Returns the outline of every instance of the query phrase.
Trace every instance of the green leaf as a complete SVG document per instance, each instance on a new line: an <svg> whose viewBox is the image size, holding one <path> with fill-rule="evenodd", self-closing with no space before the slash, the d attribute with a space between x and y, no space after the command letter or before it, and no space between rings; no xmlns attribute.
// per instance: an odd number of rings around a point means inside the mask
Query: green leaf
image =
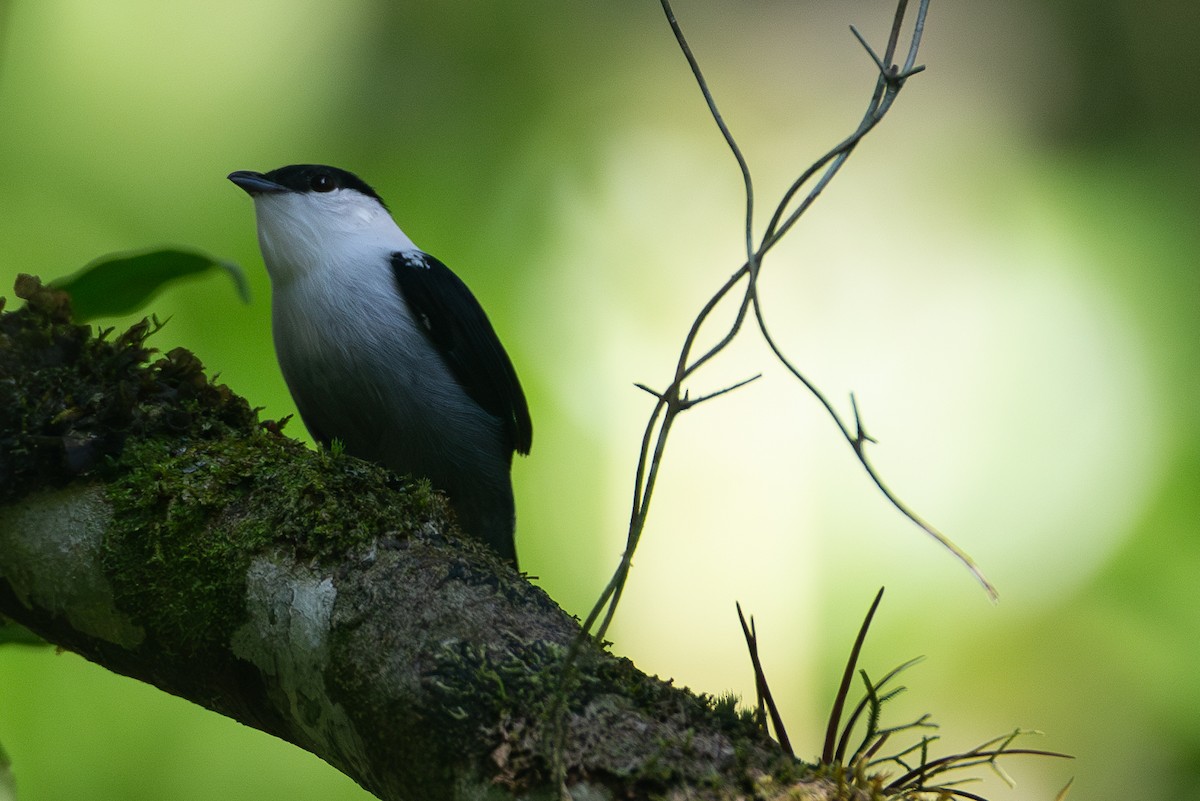
<svg viewBox="0 0 1200 801"><path fill-rule="evenodd" d="M55 281L52 285L70 294L75 320L83 322L100 317L117 316L136 312L160 291L173 281L218 269L229 275L244 303L249 301L249 288L243 271L238 265L206 254L175 249L164 249L147 252L110 254L97 259L72 275Z"/></svg>

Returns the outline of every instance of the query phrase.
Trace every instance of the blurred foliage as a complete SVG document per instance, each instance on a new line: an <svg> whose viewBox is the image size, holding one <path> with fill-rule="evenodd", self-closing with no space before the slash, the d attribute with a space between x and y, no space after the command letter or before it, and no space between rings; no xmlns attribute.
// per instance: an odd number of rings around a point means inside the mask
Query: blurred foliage
<svg viewBox="0 0 1200 801"><path fill-rule="evenodd" d="M828 248L792 255L801 275L770 274L771 305L824 326L800 341L818 380L859 390L882 469L897 489L979 558L1003 595L996 609L889 515L871 516L875 499L818 419L811 431L784 424L811 411L791 393L776 407L763 407L771 379L690 421L664 465L667 477L614 635L619 652L704 691L754 690L732 611L735 597L756 609L765 658L798 752L813 752L843 656L839 635L859 612L846 589L888 585L892 605L876 624L873 651L885 665L918 651L930 657L907 697L962 737L959 747L1016 725L1046 730L1046 747L1077 755L1075 794L1093 799L1193 797L1200 780L1200 614L1200 492L1200 150L1195 75L1200 17L1187 1L934 3L926 39L928 69L795 236ZM540 434L536 450L515 466L522 560L569 611L586 610L617 559L645 399L628 385L661 377L699 300L739 251L738 179L652 1L585 5L300 0L185 2L0 2L0 295L19 271L55 280L96 256L170 240L246 263L253 302L247 311L221 281L177 282L151 302L166 326L156 347L186 346L272 418L293 410L271 354L267 279L260 267L250 206L225 174L313 160L355 169L385 196L407 234L460 272L480 297L518 366ZM365 798L365 794L327 766L284 744L49 649L0 648L0 740L11 753L22 799ZM845 29L853 21L870 39L886 27L891 4L680 2L676 10L749 157L779 185L855 122L871 69ZM994 798L1051 799L1067 778L1061 767L1020 766L1018 792L981 790Z"/></svg>
<svg viewBox="0 0 1200 801"><path fill-rule="evenodd" d="M46 642L26 628L6 618L0 617L0 645L14 644L35 645L46 645Z"/></svg>
<svg viewBox="0 0 1200 801"><path fill-rule="evenodd" d="M11 772L11 762L3 748L0 744L0 801L15 801L16 795L15 782Z"/></svg>

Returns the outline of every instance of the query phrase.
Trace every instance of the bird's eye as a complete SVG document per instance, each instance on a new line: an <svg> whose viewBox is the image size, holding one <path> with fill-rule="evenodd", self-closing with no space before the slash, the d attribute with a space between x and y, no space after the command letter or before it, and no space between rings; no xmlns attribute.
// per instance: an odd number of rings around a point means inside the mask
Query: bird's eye
<svg viewBox="0 0 1200 801"><path fill-rule="evenodd" d="M330 192L337 188L336 183L333 177L327 174L322 173L315 176L311 179L310 185L313 190L319 192Z"/></svg>

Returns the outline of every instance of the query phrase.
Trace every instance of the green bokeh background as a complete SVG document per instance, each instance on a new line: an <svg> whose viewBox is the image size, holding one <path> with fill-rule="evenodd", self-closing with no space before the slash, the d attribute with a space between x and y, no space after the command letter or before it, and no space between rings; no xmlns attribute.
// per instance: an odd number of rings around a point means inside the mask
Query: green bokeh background
<svg viewBox="0 0 1200 801"><path fill-rule="evenodd" d="M777 336L842 409L854 389L891 485L981 561L1003 598L993 607L961 569L883 504L818 409L749 337L696 384L697 393L761 371L765 380L684 418L670 450L650 529L613 634L617 651L701 691L753 693L732 602L755 614L769 676L802 753L819 751L822 721L857 621L878 585L889 588L863 663L876 675L916 654L928 655L888 713L898 722L929 710L943 725L946 750L1023 726L1046 732L1028 744L1075 753L1076 762L1013 761L1016 790L992 780L974 789L1000 799L1050 799L1074 775L1073 799L1197 798L1200 775L1200 536L1200 187L1199 16L1189 2L1009 2L933 5L922 61L930 65L766 269L764 287ZM317 160L354 170L379 189L412 239L457 269L481 298L519 368L535 418L534 454L515 467L523 563L568 611L585 613L620 554L637 443L650 401L632 383L663 384L691 315L738 262L740 184L655 3L460 3L15 0L0 6L0 288L7 295L17 271L58 278L103 253L176 243L244 264L254 296L247 307L220 276L173 286L151 308L169 321L158 347L187 346L269 417L293 411L270 348L268 285L255 244L250 201L223 178L230 171ZM364 799L352 782L299 750L63 653L10 645L0 650L0 742L12 759L20 799ZM872 87L871 65L845 28L853 22L878 43L892 13L887 2L680 2L677 11L756 172L763 208L812 157L853 128Z"/></svg>

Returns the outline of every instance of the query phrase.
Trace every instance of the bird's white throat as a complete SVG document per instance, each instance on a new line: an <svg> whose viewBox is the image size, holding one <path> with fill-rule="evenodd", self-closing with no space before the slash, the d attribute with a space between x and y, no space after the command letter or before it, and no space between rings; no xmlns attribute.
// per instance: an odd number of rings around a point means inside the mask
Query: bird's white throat
<svg viewBox="0 0 1200 801"><path fill-rule="evenodd" d="M374 199L353 190L341 189L326 193L268 193L255 197L258 236L266 267L274 285L284 284L326 270L356 270L356 265L376 262L390 253L415 249L415 245L396 224L385 208Z"/></svg>

